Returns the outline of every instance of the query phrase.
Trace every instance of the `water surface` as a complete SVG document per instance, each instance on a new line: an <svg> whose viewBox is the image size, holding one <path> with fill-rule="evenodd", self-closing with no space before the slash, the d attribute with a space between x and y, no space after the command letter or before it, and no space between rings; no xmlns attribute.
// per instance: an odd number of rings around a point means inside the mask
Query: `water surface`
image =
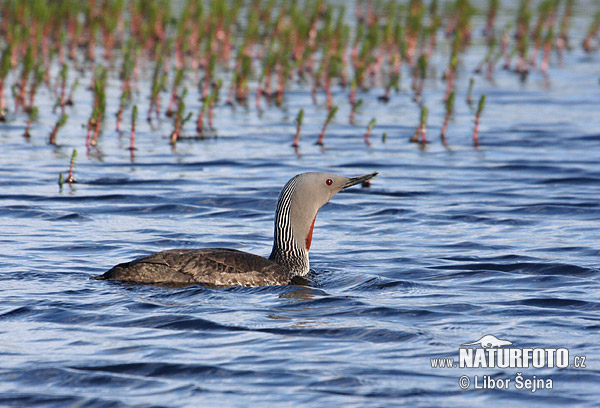
<svg viewBox="0 0 600 408"><path fill-rule="evenodd" d="M479 77L475 94L487 93L488 101L481 125L481 147L475 150L471 143L473 110L463 101L470 72L465 67L459 80L456 113L449 129L450 150L443 147L437 137L443 117L443 82L428 81L423 99L430 105L429 144L424 150L407 142L419 119L407 85L386 104L377 101L381 87L360 96L366 101L352 126L345 102L327 134L325 149L313 145L326 115L323 93L313 106L309 87L299 83L286 96L282 109L264 104L261 115L252 107L217 105L215 116L216 138L182 140L173 152L167 141L171 124L166 120L152 128L140 120L135 159L130 160L127 135L109 131L115 126L111 115L97 150L85 151L83 128L91 109L91 94L83 88L55 147L45 144L53 119L52 100L40 101L41 120L33 128L30 142L22 138L24 115L0 126L0 357L0 404L7 406L103 407L144 406L248 406L272 404L279 406L480 406L493 402L508 406L597 406L599 396L600 260L600 129L598 71L599 55L586 56L578 47L551 67L549 84L536 72L523 85L513 73L498 71L493 84ZM210 289L199 286L173 288L89 281L115 264L163 249L224 246L268 256L271 247L274 209L280 188L296 173L323 169L351 176L380 171L371 187L343 191L318 213L311 252L311 286ZM586 369L432 369L430 357L456 357L459 344L479 339L484 333L511 340L516 347L568 348L571 356L587 356ZM460 390L459 376L489 375L502 379L519 373L553 379L552 390ZM72 148L79 148L75 185L57 188L58 173L66 171ZM300 107L307 111L298 154L289 146L295 130L293 120ZM366 147L361 138L371 117L377 118L372 147ZM470 58L475 66L483 51L474 46ZM335 88L334 99L345 100L348 91ZM119 81L110 76L110 88L117 96ZM189 108L198 110L200 102L190 95ZM143 101L147 91L140 85L139 98Z"/></svg>

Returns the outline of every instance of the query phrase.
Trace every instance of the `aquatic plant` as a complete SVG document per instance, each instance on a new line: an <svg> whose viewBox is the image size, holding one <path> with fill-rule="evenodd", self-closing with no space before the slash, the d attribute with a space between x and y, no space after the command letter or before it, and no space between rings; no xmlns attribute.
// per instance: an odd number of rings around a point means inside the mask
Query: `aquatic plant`
<svg viewBox="0 0 600 408"><path fill-rule="evenodd" d="M418 127L413 135L410 139L410 142L416 143L419 142L419 136L420 138L420 142L423 148L427 142L426 137L426 126L428 114L428 107L423 106L421 110L420 118Z"/></svg>
<svg viewBox="0 0 600 408"><path fill-rule="evenodd" d="M134 105L132 111L131 122L130 141L130 145L129 149L133 152L135 149L135 140L136 128L136 124L138 113L138 109L137 105Z"/></svg>
<svg viewBox="0 0 600 408"><path fill-rule="evenodd" d="M371 145L370 140L370 135L372 130L376 124L376 119L374 118L372 118L369 123L364 138L365 143L370 146Z"/></svg>
<svg viewBox="0 0 600 408"><path fill-rule="evenodd" d="M70 184L76 182L76 180L74 176L74 172L75 160L77 156L77 149L74 149L72 153L70 161L70 165L68 175L65 181Z"/></svg>
<svg viewBox="0 0 600 408"><path fill-rule="evenodd" d="M495 20L498 13L499 5L499 0L489 0L486 24L484 31L484 33L488 38L495 37L494 32Z"/></svg>
<svg viewBox="0 0 600 408"><path fill-rule="evenodd" d="M93 129L93 135L89 144L92 146L96 146L105 115L106 105L106 90L107 69L102 66L98 66L95 71L95 75L93 88L94 98L94 106L89 123Z"/></svg>
<svg viewBox="0 0 600 408"><path fill-rule="evenodd" d="M362 106L364 100L360 99L353 104L352 103L349 119L349 121L352 125L354 122L354 118L356 110Z"/></svg>
<svg viewBox="0 0 600 408"><path fill-rule="evenodd" d="M292 145L294 147L298 147L299 144L300 134L301 129L304 115L304 109L300 109L300 110L295 120L296 126L296 132Z"/></svg>
<svg viewBox="0 0 600 408"><path fill-rule="evenodd" d="M68 119L68 115L64 114L58 119L58 120L55 124L52 131L51 132L49 138L49 144L56 145L56 143L57 133L60 128L64 126Z"/></svg>
<svg viewBox="0 0 600 408"><path fill-rule="evenodd" d="M73 105L73 95L74 93L77 89L79 85L79 81L77 78L72 85L70 90L68 98L66 100L66 105Z"/></svg>
<svg viewBox="0 0 600 408"><path fill-rule="evenodd" d="M585 37L582 43L583 48L587 53L591 53L593 51L592 44L592 40L597 37L600 32L600 8L595 14L593 19L588 29Z"/></svg>
<svg viewBox="0 0 600 408"><path fill-rule="evenodd" d="M119 132L120 130L120 126L122 119L123 113L125 106L127 99L128 101L129 95L129 89L125 88L121 96L118 110L116 116L116 131Z"/></svg>
<svg viewBox="0 0 600 408"><path fill-rule="evenodd" d="M442 127L440 136L443 144L445 146L449 145L447 144L446 133L449 119L454 109L454 105L455 91L451 91L449 97L446 101L445 106L445 114L444 121Z"/></svg>
<svg viewBox="0 0 600 408"><path fill-rule="evenodd" d="M33 121L37 120L37 119L39 115L39 109L35 106L30 109L24 133L24 134L25 139L30 137L30 127Z"/></svg>
<svg viewBox="0 0 600 408"><path fill-rule="evenodd" d="M468 89L467 94L466 101L468 105L471 105L472 103L472 97L475 79L472 76L469 81Z"/></svg>
<svg viewBox="0 0 600 408"><path fill-rule="evenodd" d="M2 57L0 57L0 121L5 121L7 111L6 107L5 92L5 81L8 74L11 68L11 61L12 45L9 43L2 53Z"/></svg>
<svg viewBox="0 0 600 408"><path fill-rule="evenodd" d="M473 142L475 147L479 146L478 132L479 124L480 117L483 111L485 105L486 95L484 94L480 97L477 110L475 118L475 122L473 134Z"/></svg>
<svg viewBox="0 0 600 408"><path fill-rule="evenodd" d="M184 118L185 108L185 102L184 100L187 94L187 88L184 88L182 95L179 98L179 102L174 121L174 129L170 136L170 142L173 147L179 138L184 125L192 116L192 112L189 112Z"/></svg>
<svg viewBox="0 0 600 408"><path fill-rule="evenodd" d="M210 129L213 129L213 117L214 107L218 99L219 93L222 86L222 79L219 79L213 89L209 98L208 111L208 125Z"/></svg>
<svg viewBox="0 0 600 408"><path fill-rule="evenodd" d="M67 101L66 96L66 88L68 73L68 64L62 64L61 69L59 73L60 87L59 97L55 106L60 106L63 114L64 114L65 106Z"/></svg>
<svg viewBox="0 0 600 408"><path fill-rule="evenodd" d="M325 135L326 128L333 119L338 110L338 106L333 106L331 110L328 113L328 115L324 123L319 137L316 143L318 145L323 145L323 142Z"/></svg>
<svg viewBox="0 0 600 408"><path fill-rule="evenodd" d="M172 89L171 93L171 97L169 101L168 107L166 111L166 116L171 117L174 112L173 108L177 98L178 90L184 78L185 70L182 68L177 68L173 81Z"/></svg>
<svg viewBox="0 0 600 408"><path fill-rule="evenodd" d="M148 119L171 117L176 141L187 117L184 113L176 117L182 101L182 88L187 87L202 104L195 108L197 133L206 132L205 118L212 129L214 106L222 86L229 104L246 106L249 95L255 91L257 114L261 114L263 97L267 105L284 106L284 98L291 86L312 88L315 105L322 95L329 114L335 115L335 105L349 104L349 122L354 125L355 114L372 89L377 89L375 97L384 102L389 101L393 90L399 91L403 75L410 74L414 98L424 117L428 115L421 102L424 86L438 79L433 62L444 56L443 78L446 82L443 99L446 111L440 139L444 142L452 105L461 83L459 76L474 69L490 80L499 61L523 79L537 69L547 79L553 51L560 57L569 49L569 31L576 9L574 0L520 0L509 25L497 26L502 3L496 0L481 2L478 11L470 0L428 1L358 1L350 18L344 5L324 0L311 0L301 4L271 0L245 2L234 0L230 2L187 0L174 12L171 1L107 0L89 2L36 0L29 2L6 1L0 4L0 30L3 47L0 59L0 121L6 118L6 91L12 92L17 120L29 135L36 95L48 90L63 114L71 104L81 78L91 79L92 105L88 112L86 145L95 147L105 123L106 104L115 105L117 132L121 129L122 117L129 104L140 106L141 98L148 98ZM581 44L587 53L598 49L600 11L593 15ZM486 51L473 68L463 54L471 44L481 46L482 40ZM120 92L116 95L106 82L119 75ZM471 79L467 92L467 101L472 102L473 83ZM483 34L473 30L475 16L483 29ZM419 124L417 139L423 139L425 130ZM318 139L322 144L328 119ZM168 98L164 109L161 105L163 96ZM18 115L19 110L30 115ZM299 143L299 133L293 143Z"/></svg>

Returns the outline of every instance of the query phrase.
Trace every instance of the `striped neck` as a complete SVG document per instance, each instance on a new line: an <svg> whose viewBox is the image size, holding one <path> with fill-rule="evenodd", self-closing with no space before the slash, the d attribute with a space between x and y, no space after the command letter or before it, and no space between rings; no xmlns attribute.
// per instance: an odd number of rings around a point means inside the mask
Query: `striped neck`
<svg viewBox="0 0 600 408"><path fill-rule="evenodd" d="M312 215L313 224L307 226L310 229L308 234L304 237L298 236L303 234L302 227L302 219L298 220L298 215L294 214L293 203L294 194L297 188L297 177L290 180L281 191L276 210L273 247L269 259L287 268L292 274L303 276L307 275L309 271L309 263L308 250L312 236L312 228L317 211ZM293 220L292 215L297 215Z"/></svg>

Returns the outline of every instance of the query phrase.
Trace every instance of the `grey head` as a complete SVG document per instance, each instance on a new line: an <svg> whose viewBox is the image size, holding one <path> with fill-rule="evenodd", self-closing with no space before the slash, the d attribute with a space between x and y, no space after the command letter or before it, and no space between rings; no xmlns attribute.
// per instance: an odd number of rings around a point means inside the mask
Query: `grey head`
<svg viewBox="0 0 600 408"><path fill-rule="evenodd" d="M377 172L355 177L346 177L331 173L316 172L300 173L289 180L282 190L279 197L275 219L274 243L270 259L288 268L295 275L306 275L309 271L309 263L308 254L311 244L314 224L318 210L340 191L347 188L371 179L376 176Z"/></svg>

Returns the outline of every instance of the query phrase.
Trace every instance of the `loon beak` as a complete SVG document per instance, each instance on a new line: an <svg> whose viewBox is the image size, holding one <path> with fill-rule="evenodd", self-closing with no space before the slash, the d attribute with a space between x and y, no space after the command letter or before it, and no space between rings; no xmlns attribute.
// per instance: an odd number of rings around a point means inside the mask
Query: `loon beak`
<svg viewBox="0 0 600 408"><path fill-rule="evenodd" d="M353 186L357 184L362 183L371 179L378 175L378 172L375 172L370 174L349 178L348 180L342 187L342 189L345 189L349 187Z"/></svg>

